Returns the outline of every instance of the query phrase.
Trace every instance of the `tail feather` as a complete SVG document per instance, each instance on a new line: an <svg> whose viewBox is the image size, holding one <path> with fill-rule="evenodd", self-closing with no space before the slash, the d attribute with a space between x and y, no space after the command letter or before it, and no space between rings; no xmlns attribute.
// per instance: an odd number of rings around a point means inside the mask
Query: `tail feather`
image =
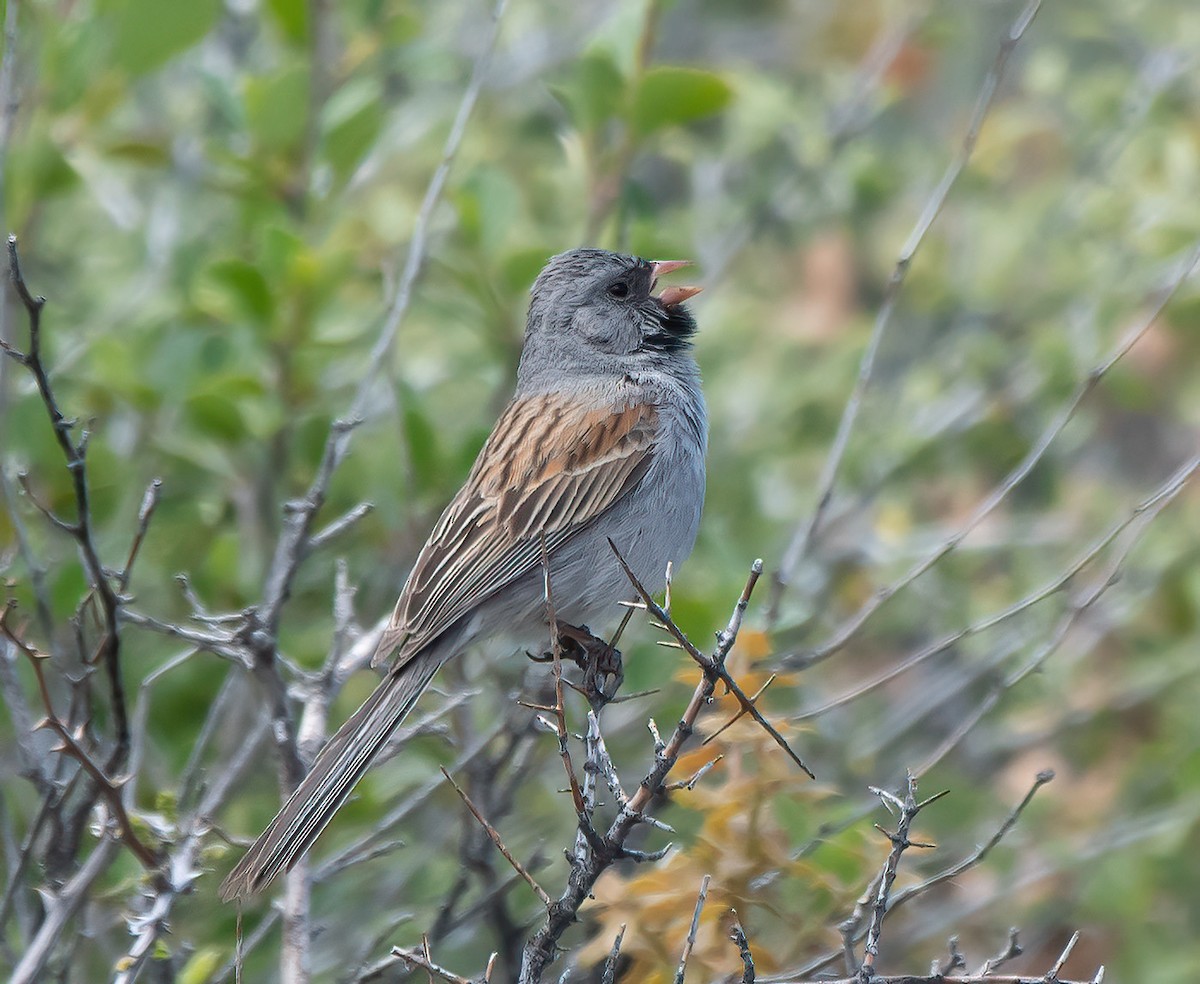
<svg viewBox="0 0 1200 984"><path fill-rule="evenodd" d="M290 869L319 836L428 685L441 662L430 654L421 654L383 681L360 708L337 730L318 755L311 770L283 806L276 817L245 854L219 888L221 898L226 901L263 890L282 871Z"/></svg>

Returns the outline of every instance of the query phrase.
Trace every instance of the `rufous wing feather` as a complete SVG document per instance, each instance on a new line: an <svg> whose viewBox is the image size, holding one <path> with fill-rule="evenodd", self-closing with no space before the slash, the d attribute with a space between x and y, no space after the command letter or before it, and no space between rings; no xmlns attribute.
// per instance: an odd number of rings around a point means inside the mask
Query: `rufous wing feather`
<svg viewBox="0 0 1200 984"><path fill-rule="evenodd" d="M399 649L398 666L486 598L539 565L542 534L550 551L555 549L635 488L650 464L659 420L655 406L633 400L594 407L553 392L515 400L506 408L480 453L465 484L442 515L416 561L372 662L377 665Z"/></svg>

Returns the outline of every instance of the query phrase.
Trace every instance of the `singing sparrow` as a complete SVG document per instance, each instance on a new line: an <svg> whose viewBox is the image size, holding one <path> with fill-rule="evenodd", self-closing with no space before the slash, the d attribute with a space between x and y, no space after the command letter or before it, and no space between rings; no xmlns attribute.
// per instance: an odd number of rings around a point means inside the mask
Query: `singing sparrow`
<svg viewBox="0 0 1200 984"><path fill-rule="evenodd" d="M307 776L220 887L225 900L260 890L302 856L337 811L444 662L470 644L500 633L544 643L548 634L541 547L544 540L557 619L577 625L613 611L614 604L634 594L609 545L610 538L642 583L653 590L662 586L667 563L680 563L693 549L704 497L707 415L690 341L697 325L684 304L700 287L667 287L655 296L656 279L686 264L677 261L655 262L596 249L576 249L551 258L534 283L514 397L500 416L463 485L443 513L415 561L371 664L392 661L379 686L323 747Z"/></svg>

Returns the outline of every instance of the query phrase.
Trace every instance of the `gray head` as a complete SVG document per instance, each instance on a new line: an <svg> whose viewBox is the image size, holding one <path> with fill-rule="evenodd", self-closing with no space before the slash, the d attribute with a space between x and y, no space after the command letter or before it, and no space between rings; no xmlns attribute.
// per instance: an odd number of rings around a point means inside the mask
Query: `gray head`
<svg viewBox="0 0 1200 984"><path fill-rule="evenodd" d="M676 261L653 261L597 249L576 249L551 257L533 285L524 345L518 376L518 387L543 384L555 374L602 375L653 369L695 371L689 352L690 340L696 329L695 320L682 303L700 290L695 287L668 287L655 297L653 293L658 277L686 265Z"/></svg>

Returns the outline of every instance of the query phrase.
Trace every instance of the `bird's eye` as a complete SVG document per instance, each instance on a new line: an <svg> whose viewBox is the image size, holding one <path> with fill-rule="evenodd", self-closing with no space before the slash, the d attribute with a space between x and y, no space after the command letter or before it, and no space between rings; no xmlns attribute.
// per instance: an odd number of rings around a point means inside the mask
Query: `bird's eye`
<svg viewBox="0 0 1200 984"><path fill-rule="evenodd" d="M628 284L623 281L618 281L609 286L608 291L611 296L618 299L624 299L629 295L630 289Z"/></svg>

